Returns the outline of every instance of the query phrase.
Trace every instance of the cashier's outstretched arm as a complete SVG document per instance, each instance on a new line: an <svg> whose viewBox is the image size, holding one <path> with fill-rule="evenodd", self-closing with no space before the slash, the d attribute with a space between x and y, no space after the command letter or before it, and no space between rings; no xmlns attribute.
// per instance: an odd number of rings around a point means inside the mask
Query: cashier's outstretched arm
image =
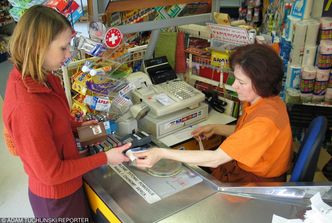
<svg viewBox="0 0 332 223"><path fill-rule="evenodd" d="M140 168L150 168L161 159L169 159L191 164L202 166L211 167L216 167L224 163L228 162L233 159L225 153L222 149L218 148L215 150L196 151L192 150L189 151L171 149L157 148L153 148L143 152L135 153L135 156L139 158L136 161L136 166Z"/></svg>

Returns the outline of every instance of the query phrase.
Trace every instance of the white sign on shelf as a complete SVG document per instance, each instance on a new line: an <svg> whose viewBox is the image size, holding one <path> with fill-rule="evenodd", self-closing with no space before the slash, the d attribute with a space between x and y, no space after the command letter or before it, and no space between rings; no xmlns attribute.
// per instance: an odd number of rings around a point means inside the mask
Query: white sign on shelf
<svg viewBox="0 0 332 223"><path fill-rule="evenodd" d="M211 31L211 35L212 39L219 41L223 43L227 43L237 45L245 45L250 43L249 35L247 30L242 28L217 24L208 23L207 25L210 27Z"/></svg>

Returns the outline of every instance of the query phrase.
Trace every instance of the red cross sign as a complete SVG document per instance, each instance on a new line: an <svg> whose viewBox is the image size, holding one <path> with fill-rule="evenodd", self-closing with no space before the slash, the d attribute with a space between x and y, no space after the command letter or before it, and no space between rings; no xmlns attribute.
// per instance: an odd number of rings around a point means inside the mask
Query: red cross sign
<svg viewBox="0 0 332 223"><path fill-rule="evenodd" d="M123 36L121 32L118 28L110 28L106 33L104 40L104 44L105 43L107 47L112 48L116 48L122 42Z"/></svg>

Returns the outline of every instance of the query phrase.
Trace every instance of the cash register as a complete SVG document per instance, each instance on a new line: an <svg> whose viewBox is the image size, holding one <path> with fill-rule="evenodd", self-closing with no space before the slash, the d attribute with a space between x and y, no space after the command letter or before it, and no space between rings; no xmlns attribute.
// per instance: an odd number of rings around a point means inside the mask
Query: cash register
<svg viewBox="0 0 332 223"><path fill-rule="evenodd" d="M133 99L135 103L144 102L149 106L150 112L142 119L138 123L138 127L152 135L158 139L173 133L179 130L207 119L208 115L208 105L204 103L205 97L203 93L184 81L179 79L167 60L165 56L144 61L145 72L140 75L147 75L152 82L133 91Z"/></svg>

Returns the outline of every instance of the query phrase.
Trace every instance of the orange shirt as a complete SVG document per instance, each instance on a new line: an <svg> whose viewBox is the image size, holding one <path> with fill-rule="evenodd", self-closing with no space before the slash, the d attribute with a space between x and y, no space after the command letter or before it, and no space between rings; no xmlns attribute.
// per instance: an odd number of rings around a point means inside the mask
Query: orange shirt
<svg viewBox="0 0 332 223"><path fill-rule="evenodd" d="M292 134L288 115L286 107L282 100L277 96L273 97L267 98L262 98L253 105L249 105L248 103L244 103L243 108L243 113L239 119L234 133L227 138L220 146L221 149L238 162L238 166L245 171L250 172L258 176L270 178L271 177L277 177L285 173L288 169L290 165L292 148Z"/></svg>

